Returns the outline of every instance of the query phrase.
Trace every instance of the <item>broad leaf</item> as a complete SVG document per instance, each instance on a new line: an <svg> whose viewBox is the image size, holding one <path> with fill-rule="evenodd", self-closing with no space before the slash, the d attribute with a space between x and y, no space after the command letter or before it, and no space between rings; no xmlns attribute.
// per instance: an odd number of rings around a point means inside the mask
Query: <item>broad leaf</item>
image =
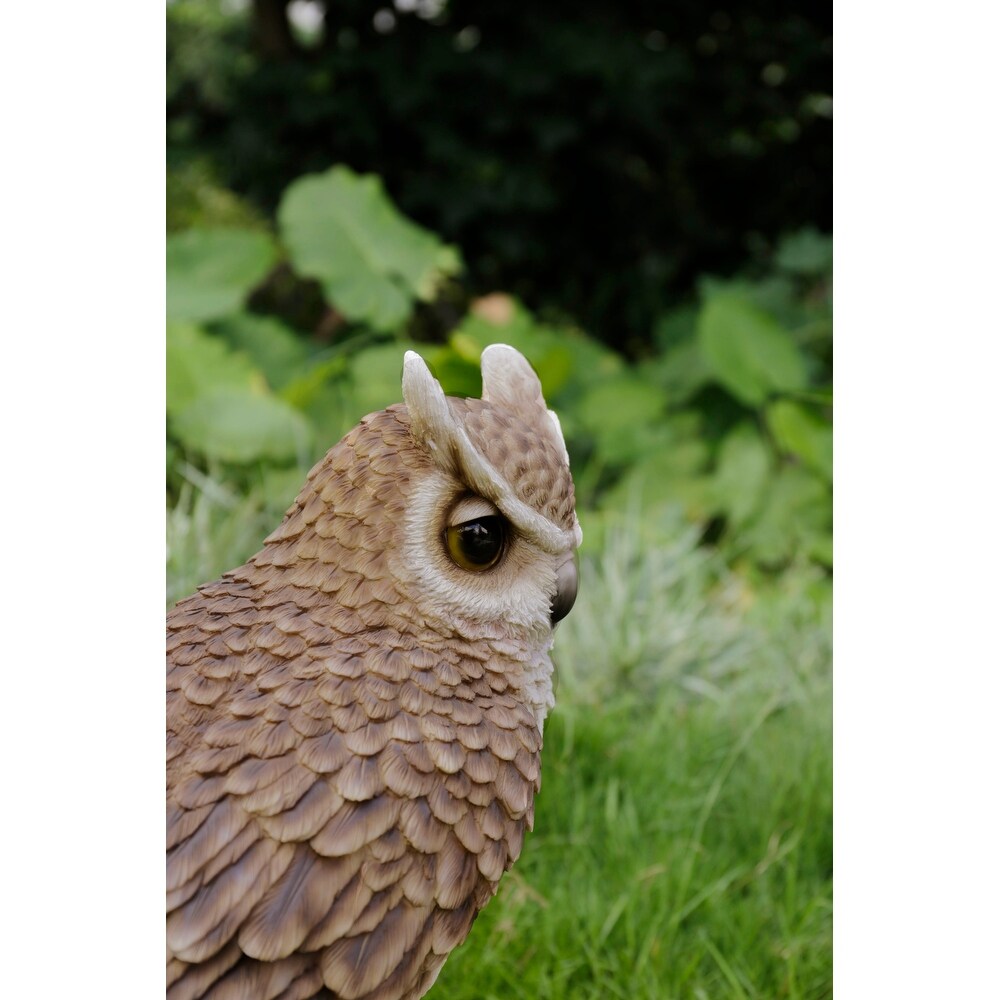
<svg viewBox="0 0 1000 1000"><path fill-rule="evenodd" d="M832 481L833 439L833 429L830 423L802 405L789 400L778 400L769 406L766 413L767 423L780 449L801 459L804 464L820 474L828 481Z"/></svg>
<svg viewBox="0 0 1000 1000"><path fill-rule="evenodd" d="M806 365L798 347L787 332L768 315L743 300L723 296L709 300L701 311L698 323L698 339L705 360L717 380L742 402L753 407L761 406L774 392L803 389L807 383Z"/></svg>
<svg viewBox="0 0 1000 1000"><path fill-rule="evenodd" d="M445 345L434 347L430 345L421 345L419 352L441 385L445 393L452 396L480 398L481 394L481 372L478 360L474 363L468 361L450 345Z"/></svg>
<svg viewBox="0 0 1000 1000"><path fill-rule="evenodd" d="M629 510L636 506L643 513L656 512L669 505L681 508L690 519L697 521L705 518L710 510L712 481L701 473L707 458L707 447L700 441L688 440L646 455L636 463L605 497L602 507L607 510Z"/></svg>
<svg viewBox="0 0 1000 1000"><path fill-rule="evenodd" d="M676 406L689 401L713 376L696 341L693 339L670 348L663 353L639 365L639 370L646 374L649 379L662 387L670 404Z"/></svg>
<svg viewBox="0 0 1000 1000"><path fill-rule="evenodd" d="M402 401L401 385L404 355L407 350L416 349L416 345L398 342L366 348L351 359L350 368L353 383L352 396L357 408L357 417L386 408Z"/></svg>
<svg viewBox="0 0 1000 1000"><path fill-rule="evenodd" d="M282 400L273 396L235 389L221 388L199 397L177 412L171 422L172 429L185 445L212 458L228 462L245 463L260 460L284 462L306 456L311 440L311 429L305 417Z"/></svg>
<svg viewBox="0 0 1000 1000"><path fill-rule="evenodd" d="M801 468L787 467L782 469L769 482L761 512L738 537L751 548L752 556L761 564L774 566L791 559L796 552L825 554L832 527L832 505L828 485L815 475Z"/></svg>
<svg viewBox="0 0 1000 1000"><path fill-rule="evenodd" d="M807 275L821 275L829 271L833 264L832 236L821 234L813 228L807 227L782 239L775 255L775 263L781 268L791 273Z"/></svg>
<svg viewBox="0 0 1000 1000"><path fill-rule="evenodd" d="M191 229L168 236L166 252L167 272L167 314L171 319L201 321L224 316L240 309L248 293L266 274L274 261L276 252L272 241L265 233L239 229Z"/></svg>
<svg viewBox="0 0 1000 1000"><path fill-rule="evenodd" d="M442 279L461 269L457 251L399 213L385 193L379 178L373 175L358 175L342 165L321 174L306 176L293 183L284 194L278 212L282 236L296 270L302 275L320 280L331 303L348 318L382 330L394 330L408 318L415 299L430 301Z"/></svg>
<svg viewBox="0 0 1000 1000"><path fill-rule="evenodd" d="M721 445L712 484L712 498L715 510L726 516L732 528L737 529L746 522L759 508L771 468L771 458L759 432L748 423L743 423L729 433Z"/></svg>
<svg viewBox="0 0 1000 1000"><path fill-rule="evenodd" d="M662 391L632 374L624 373L592 386L583 393L576 410L579 425L594 438L597 456L601 462L613 467L627 464L640 457L661 450L672 440L672 433L662 425L665 408L665 397Z"/></svg>
<svg viewBox="0 0 1000 1000"><path fill-rule="evenodd" d="M234 348L243 352L253 360L266 377L267 381L272 388L279 389L305 373L309 350L303 340L279 320L273 317L241 312L214 323L212 329Z"/></svg>
<svg viewBox="0 0 1000 1000"><path fill-rule="evenodd" d="M188 323L168 323L166 340L167 412L171 417L199 397L217 389L226 388L247 391L252 389L263 390L266 385L263 375L245 355L231 350L221 338L209 334L199 327Z"/></svg>
<svg viewBox="0 0 1000 1000"><path fill-rule="evenodd" d="M586 428L597 434L609 430L649 423L662 419L666 400L663 393L655 386L631 374L624 373L619 376L606 380L588 390L582 399L579 408L581 421Z"/></svg>
<svg viewBox="0 0 1000 1000"><path fill-rule="evenodd" d="M283 512L292 505L305 483L306 477L303 471L297 466L279 468L268 465L263 468L261 478L262 495L268 508L277 513Z"/></svg>

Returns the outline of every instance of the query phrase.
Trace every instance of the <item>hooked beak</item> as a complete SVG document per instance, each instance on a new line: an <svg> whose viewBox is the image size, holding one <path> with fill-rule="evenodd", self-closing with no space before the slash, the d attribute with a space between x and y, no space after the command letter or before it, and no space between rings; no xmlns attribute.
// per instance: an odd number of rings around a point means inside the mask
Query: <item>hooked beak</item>
<svg viewBox="0 0 1000 1000"><path fill-rule="evenodd" d="M550 622L554 626L567 615L574 605L577 593L578 583L578 558L575 550L566 557L557 570L557 587L550 609Z"/></svg>

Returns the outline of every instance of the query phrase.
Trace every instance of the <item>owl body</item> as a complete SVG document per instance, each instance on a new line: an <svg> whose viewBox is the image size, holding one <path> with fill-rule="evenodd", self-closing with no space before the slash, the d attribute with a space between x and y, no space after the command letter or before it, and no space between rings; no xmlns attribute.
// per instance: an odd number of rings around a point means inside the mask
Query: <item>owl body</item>
<svg viewBox="0 0 1000 1000"><path fill-rule="evenodd" d="M484 400L448 400L418 357L408 354L403 378L406 403L367 417L313 469L294 505L257 555L173 608L167 619L167 991L170 998L402 1000L423 995L521 850L539 785L542 724L551 704L552 618L576 576L570 560L580 539L565 448L529 365L511 348L493 347L483 354ZM496 553L490 531L504 535Z"/></svg>

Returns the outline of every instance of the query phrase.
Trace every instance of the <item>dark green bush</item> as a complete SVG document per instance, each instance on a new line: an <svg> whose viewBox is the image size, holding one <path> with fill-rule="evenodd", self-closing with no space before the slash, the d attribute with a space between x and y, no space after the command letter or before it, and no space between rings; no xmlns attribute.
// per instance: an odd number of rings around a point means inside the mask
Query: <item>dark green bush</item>
<svg viewBox="0 0 1000 1000"><path fill-rule="evenodd" d="M516 4L487 0L392 5L351 0L326 4L325 24L315 39L297 38L285 21L286 0L255 0L254 15L224 15L216 0L179 0L168 7L168 133L171 164L182 171L194 163L267 212L295 178L339 162L378 175L405 213L463 249L472 294L504 289L547 318L572 318L599 339L641 355L655 326L703 273L730 273L750 257L764 263L782 235L809 225L831 226L831 10L828 6L736 0L720 5L683 0L667 4L636 0Z"/></svg>

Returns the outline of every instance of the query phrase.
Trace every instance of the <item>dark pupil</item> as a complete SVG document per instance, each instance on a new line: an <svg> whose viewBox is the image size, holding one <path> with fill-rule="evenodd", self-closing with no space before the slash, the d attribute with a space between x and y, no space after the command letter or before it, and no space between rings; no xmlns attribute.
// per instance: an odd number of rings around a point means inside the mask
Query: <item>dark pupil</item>
<svg viewBox="0 0 1000 1000"><path fill-rule="evenodd" d="M458 527L459 542L462 552L472 564L482 565L490 562L496 557L502 543L502 532L501 519L497 517L486 517L463 524Z"/></svg>

